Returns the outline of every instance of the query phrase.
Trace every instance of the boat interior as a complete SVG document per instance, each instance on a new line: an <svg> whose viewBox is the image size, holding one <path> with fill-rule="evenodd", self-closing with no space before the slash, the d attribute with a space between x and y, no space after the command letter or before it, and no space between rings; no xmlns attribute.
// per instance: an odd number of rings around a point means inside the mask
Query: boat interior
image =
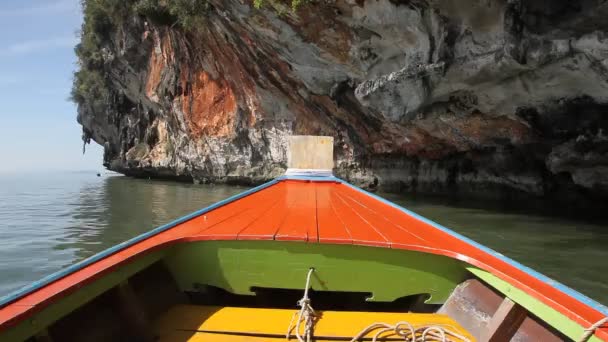
<svg viewBox="0 0 608 342"><path fill-rule="evenodd" d="M491 275L455 259L421 252L373 247L281 241L200 241L179 244L147 254L123 265L55 302L8 331L7 340L54 341L278 341L286 339L298 340L293 322L299 311L298 303L305 293L309 273L309 304L314 310L311 341L350 341L371 324L381 322L390 325L402 324L402 330L415 329L416 338L421 338L421 327L439 327L444 330L446 341L562 341L570 339L498 290L500 282ZM394 329L378 335L378 341L404 340ZM425 341L443 341L438 334L426 334ZM356 341L371 341L376 332L371 331ZM303 325L298 327L303 334Z"/></svg>

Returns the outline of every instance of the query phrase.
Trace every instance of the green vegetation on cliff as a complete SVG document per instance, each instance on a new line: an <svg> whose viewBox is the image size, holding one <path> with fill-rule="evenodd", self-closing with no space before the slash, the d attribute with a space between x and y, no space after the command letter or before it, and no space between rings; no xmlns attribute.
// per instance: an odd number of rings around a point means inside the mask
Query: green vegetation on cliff
<svg viewBox="0 0 608 342"><path fill-rule="evenodd" d="M108 82L103 72L104 60L103 44L110 40L110 35L115 26L117 18L123 17L128 7L122 0L83 0L82 4L84 19L81 31L81 42L75 47L75 52L79 60L80 68L74 75L74 80L71 95L72 100L80 105L88 104L88 109L95 112L103 110L103 106L108 101L110 94Z"/></svg>
<svg viewBox="0 0 608 342"><path fill-rule="evenodd" d="M205 0L173 0L169 1L157 0L140 0L135 2L134 9L137 14L144 16L157 23L169 25L177 25L186 30L190 30L203 23L204 14L209 10L209 3Z"/></svg>
<svg viewBox="0 0 608 342"><path fill-rule="evenodd" d="M112 46L112 37L120 26L135 15L145 17L152 22L159 25L165 25L189 31L203 24L205 14L209 7L207 0L174 0L168 1L158 0L81 0L84 18L80 34L81 42L75 47L75 52L79 60L79 70L75 72L71 95L71 99L77 104L86 106L87 110L98 112L104 111L104 105L108 103L111 92L111 86L105 71L107 69L105 64L111 60L111 51L117 51Z"/></svg>
<svg viewBox="0 0 608 342"><path fill-rule="evenodd" d="M276 0L254 0L253 2L255 7L259 9L260 8L266 3L269 2L276 10L276 5L280 2ZM299 6L306 2L312 1L310 0L291 0L291 6L294 11L297 10Z"/></svg>
<svg viewBox="0 0 608 342"><path fill-rule="evenodd" d="M79 105L86 105L88 110L99 112L104 111L104 104L108 103L111 92L111 87L104 71L104 66L110 58L110 51L116 51L110 46L112 36L120 25L135 15L141 16L158 25L170 26L175 29L181 29L185 31L193 31L204 24L205 17L211 6L207 0L81 0L84 18L81 30L81 42L76 46L75 51L79 60L80 68L74 75L74 80L70 98ZM286 5L295 10L302 4L312 0L253 0L253 6L259 9L267 4L272 8L280 13L285 12Z"/></svg>

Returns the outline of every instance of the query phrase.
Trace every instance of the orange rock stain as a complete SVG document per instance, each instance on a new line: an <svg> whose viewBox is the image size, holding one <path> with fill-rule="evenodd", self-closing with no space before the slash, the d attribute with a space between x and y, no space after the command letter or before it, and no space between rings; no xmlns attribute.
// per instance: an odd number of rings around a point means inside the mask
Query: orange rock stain
<svg viewBox="0 0 608 342"><path fill-rule="evenodd" d="M146 96L151 100L155 102L159 102L157 91L162 75L162 73L166 66L173 61L174 55L172 44L169 34L165 32L160 39L157 34L153 34L154 40L154 46L149 60L148 71L148 75L145 87ZM157 47L160 47L160 54L157 50Z"/></svg>
<svg viewBox="0 0 608 342"><path fill-rule="evenodd" d="M228 136L234 133L234 127L237 110L237 103L235 95L229 84L224 80L213 80L208 73L204 71L200 71L193 78L192 82L189 84L186 73L182 72L181 82L182 86L185 91L182 97L182 108L192 135L196 137L203 135L222 137Z"/></svg>

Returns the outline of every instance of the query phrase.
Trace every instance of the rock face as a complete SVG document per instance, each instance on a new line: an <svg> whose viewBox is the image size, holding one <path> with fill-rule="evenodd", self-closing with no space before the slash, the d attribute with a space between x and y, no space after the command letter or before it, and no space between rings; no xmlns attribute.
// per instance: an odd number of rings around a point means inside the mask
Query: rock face
<svg viewBox="0 0 608 342"><path fill-rule="evenodd" d="M95 109L87 98L79 102L79 121L83 126L85 142L92 139L105 147L104 163L109 169L133 176L165 177L206 182L237 182L256 183L282 174L286 163L286 137L293 134L330 135L335 137L336 174L357 184L390 191L409 191L496 197L522 195L598 200L608 198L608 19L608 2L556 0L332 0L308 2L293 13L282 1L255 10L250 0L209 0L201 25L188 30L133 14L110 27L109 38L102 43L103 73L111 94L104 110Z"/></svg>

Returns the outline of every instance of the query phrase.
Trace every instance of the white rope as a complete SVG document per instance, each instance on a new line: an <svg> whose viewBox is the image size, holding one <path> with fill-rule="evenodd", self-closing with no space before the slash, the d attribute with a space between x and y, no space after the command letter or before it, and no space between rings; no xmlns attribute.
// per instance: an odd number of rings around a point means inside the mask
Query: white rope
<svg viewBox="0 0 608 342"><path fill-rule="evenodd" d="M311 276L314 271L314 268L310 268L307 275L305 288L303 297L298 302L300 309L298 313L294 313L291 320L286 337L289 341L292 332L294 319L297 314L297 322L295 328L295 335L299 342L311 342L312 332L316 318L316 313L310 304L310 300L308 296L310 285ZM300 334L301 322L305 322L304 331L305 340Z"/></svg>
<svg viewBox="0 0 608 342"><path fill-rule="evenodd" d="M580 342L587 342L595 332L598 329L603 325L607 323L608 323L608 317L604 317L604 318L600 320L586 329L585 329L583 334L579 340L577 341Z"/></svg>
<svg viewBox="0 0 608 342"><path fill-rule="evenodd" d="M405 321L401 321L394 325L391 325L387 323L379 322L371 324L354 337L350 342L355 342L360 341L366 336L375 331L374 335L372 337L372 342L376 342L382 335L388 334L403 337L405 341L416 342L433 342L437 341L444 342L460 341L465 342L471 341L466 337L451 330L445 325L427 325L416 327Z"/></svg>
<svg viewBox="0 0 608 342"><path fill-rule="evenodd" d="M412 342L453 342L457 341L464 342L471 342L468 338L453 331L454 327L449 325L424 325L416 327L405 321L401 321L394 325L381 322L374 323L365 328L350 341L353 342L361 341L366 336L374 332L372 340L374 342L383 335L396 335L404 338L405 341ZM296 321L295 328L295 335L299 342L310 342L312 338L312 332L317 316L311 305L311 301L308 295L309 294L311 278L314 268L310 268L308 272L303 297L297 302L301 309L293 315L288 328L286 336L288 341L291 337L292 331L294 328L294 320ZM300 332L303 321L304 323L304 337Z"/></svg>

